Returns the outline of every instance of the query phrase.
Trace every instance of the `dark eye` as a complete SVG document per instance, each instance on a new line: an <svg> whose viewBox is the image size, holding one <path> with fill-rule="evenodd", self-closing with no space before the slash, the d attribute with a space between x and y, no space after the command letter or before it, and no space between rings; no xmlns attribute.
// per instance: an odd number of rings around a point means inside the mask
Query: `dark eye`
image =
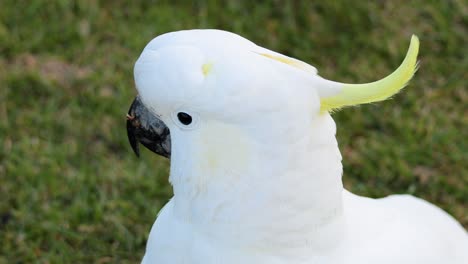
<svg viewBox="0 0 468 264"><path fill-rule="evenodd" d="M188 114L183 112L179 112L177 115L178 120L183 124L186 125L188 125L192 123L192 117Z"/></svg>

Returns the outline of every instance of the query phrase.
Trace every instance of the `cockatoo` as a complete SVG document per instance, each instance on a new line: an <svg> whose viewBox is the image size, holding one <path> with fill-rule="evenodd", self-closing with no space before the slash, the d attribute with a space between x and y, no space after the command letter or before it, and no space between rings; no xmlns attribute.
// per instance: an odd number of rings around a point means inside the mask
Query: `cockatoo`
<svg viewBox="0 0 468 264"><path fill-rule="evenodd" d="M133 68L138 95L129 111L127 125L130 142L137 155L139 142L151 150L171 159L169 182L173 185L174 196L161 210L151 230L142 263L173 264L189 263L210 264L304 264L321 263L374 264L435 263L468 264L468 234L457 221L441 209L423 200L407 195L393 195L378 200L354 195L343 188L341 156L335 136L336 126L329 112L343 107L385 100L403 88L413 76L416 67L419 42L417 37L413 35L405 60L393 73L379 81L365 84L346 84L324 79L317 74L316 68L301 61L261 47L238 35L220 30L190 30L168 33L157 37L148 43Z"/></svg>

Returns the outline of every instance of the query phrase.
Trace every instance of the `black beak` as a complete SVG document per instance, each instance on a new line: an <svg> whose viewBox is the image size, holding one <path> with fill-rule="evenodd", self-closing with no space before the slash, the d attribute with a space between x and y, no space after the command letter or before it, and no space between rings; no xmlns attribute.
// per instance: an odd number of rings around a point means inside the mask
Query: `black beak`
<svg viewBox="0 0 468 264"><path fill-rule="evenodd" d="M171 151L171 146L170 133L168 127L156 116L148 110L137 96L134 100L127 115L127 130L129 142L137 157L139 157L139 143L140 143L153 152L170 159Z"/></svg>

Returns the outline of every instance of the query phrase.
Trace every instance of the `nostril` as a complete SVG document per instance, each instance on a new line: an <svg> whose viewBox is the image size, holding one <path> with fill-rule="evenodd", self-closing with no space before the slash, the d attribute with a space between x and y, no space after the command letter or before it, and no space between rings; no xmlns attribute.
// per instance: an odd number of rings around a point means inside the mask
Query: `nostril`
<svg viewBox="0 0 468 264"><path fill-rule="evenodd" d="M128 114L127 113L126 118L129 122L130 121L134 120L135 116Z"/></svg>

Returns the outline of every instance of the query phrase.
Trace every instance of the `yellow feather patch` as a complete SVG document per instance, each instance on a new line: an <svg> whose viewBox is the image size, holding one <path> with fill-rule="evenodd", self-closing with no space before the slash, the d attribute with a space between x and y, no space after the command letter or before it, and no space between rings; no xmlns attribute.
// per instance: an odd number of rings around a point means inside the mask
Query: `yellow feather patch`
<svg viewBox="0 0 468 264"><path fill-rule="evenodd" d="M202 65L202 72L205 77L209 74L212 69L213 65L212 63L206 63Z"/></svg>
<svg viewBox="0 0 468 264"><path fill-rule="evenodd" d="M275 60L279 62L284 63L296 68L309 72L316 74L317 73L315 68L301 61L286 57L280 56L264 53L258 53L259 55Z"/></svg>

